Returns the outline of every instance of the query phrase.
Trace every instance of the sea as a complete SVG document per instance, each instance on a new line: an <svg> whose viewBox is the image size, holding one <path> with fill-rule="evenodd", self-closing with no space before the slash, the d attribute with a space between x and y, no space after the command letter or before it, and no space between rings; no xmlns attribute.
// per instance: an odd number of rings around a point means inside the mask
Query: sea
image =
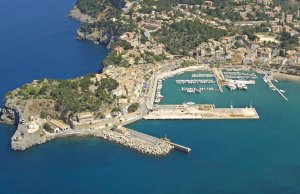
<svg viewBox="0 0 300 194"><path fill-rule="evenodd" d="M174 77L164 81L162 93L166 98L160 103L165 104L173 103L178 104L189 101L200 103L212 103L219 107L244 107L254 105L261 119L255 120L234 120L148 121L142 120L127 127L158 137L166 136L174 142L190 147L192 151L188 154L177 151L173 151L165 157L155 157L144 155L121 146L98 138L71 138L55 140L29 149L22 152L10 151L10 139L15 130L14 126L0 125L0 194L47 194L68 193L79 194L102 193L107 194L122 193L137 194L158 193L183 194L196 193L237 194L300 193L300 129L299 124L300 100L300 83L285 81L276 82L277 87L285 90L289 100L285 101L280 95L268 88L259 75L256 86L249 86L248 91L229 92L225 87L222 94L216 91L210 91L199 94L188 94L180 92ZM0 84L0 98L7 92L33 80L42 78L63 79L72 78L90 73L94 73L101 69L103 60L108 52L105 46L98 45L74 39L79 23L68 18L67 14L75 0L0 0L0 65L1 69ZM189 73L178 76L180 79L189 77Z"/></svg>

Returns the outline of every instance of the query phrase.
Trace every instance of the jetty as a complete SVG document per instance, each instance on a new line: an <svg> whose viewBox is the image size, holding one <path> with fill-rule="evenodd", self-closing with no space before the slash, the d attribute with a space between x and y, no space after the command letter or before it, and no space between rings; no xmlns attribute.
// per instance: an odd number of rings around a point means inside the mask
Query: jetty
<svg viewBox="0 0 300 194"><path fill-rule="evenodd" d="M276 86L270 81L269 80L269 85L273 87L275 90L276 91L287 101L288 101L288 99Z"/></svg>
<svg viewBox="0 0 300 194"><path fill-rule="evenodd" d="M273 90L279 93L281 97L282 96L287 102L288 100L288 98L283 94L284 93L280 91L282 90L280 90L272 83L273 77L273 75L264 74L266 75L263 77L263 78L266 83L268 83L269 87L273 89L271 90Z"/></svg>
<svg viewBox="0 0 300 194"><path fill-rule="evenodd" d="M169 139L163 138L156 138L156 137L133 130L123 127L125 129L129 132L130 136L135 137L133 138L138 138L140 140L144 141L146 143L154 145L159 145L164 142L168 143L169 144L175 148L176 150L181 151L187 153L189 153L191 150L191 148L171 142Z"/></svg>
<svg viewBox="0 0 300 194"><path fill-rule="evenodd" d="M179 151L181 151L187 153L191 152L191 148L184 146L171 142L168 143L173 146L174 146L175 149Z"/></svg>

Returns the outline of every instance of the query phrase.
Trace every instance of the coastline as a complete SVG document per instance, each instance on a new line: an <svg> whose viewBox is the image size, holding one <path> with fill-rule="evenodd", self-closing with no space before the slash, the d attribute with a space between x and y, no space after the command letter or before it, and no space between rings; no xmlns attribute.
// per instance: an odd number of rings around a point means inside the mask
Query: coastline
<svg viewBox="0 0 300 194"><path fill-rule="evenodd" d="M279 80L291 81L300 82L300 76L293 75L282 73L274 73L274 78L275 78Z"/></svg>
<svg viewBox="0 0 300 194"><path fill-rule="evenodd" d="M109 141L117 143L146 154L155 155L160 156L169 153L172 147L169 143L162 141L162 144L158 145L151 145L141 139L137 137L130 137L127 135L107 129L95 130L86 129L82 130L75 130L66 132L64 131L56 134L52 134L42 130L38 131L41 133L33 134L28 134L26 126L20 125L16 129L15 133L11 139L11 146L13 150L24 150L38 144L41 144L56 138L61 138L73 136L81 136L79 137L90 136L99 137ZM90 34L86 34L81 32L77 29L77 39L86 39L101 44L108 45L112 39L112 35L105 31ZM82 13L80 11L76 6L73 6L68 16L83 23L88 23L93 21L93 18ZM8 119L3 120L10 124L14 124L18 125L18 120L13 118L20 118L20 111L15 107L11 107L12 113L5 112L1 115ZM300 77L281 73L274 74L274 77L280 79L287 80L300 81ZM201 68L206 69L202 66L190 67L180 68L174 71L173 74L186 71L192 71ZM233 117L219 116L209 116L211 117L207 119L224 119L222 118L233 119L237 119L238 116ZM151 102L153 102L155 93L151 95L150 104L146 102L148 108L153 108ZM208 118L203 117L198 115L197 119L206 119ZM170 72L165 72L166 76L171 76ZM185 119L180 114L180 118L175 117L175 119ZM252 118L259 118L255 110L256 115ZM245 67L238 67L234 69L241 69ZM14 117L7 117L7 115L14 115ZM104 67L99 71L103 71ZM159 119L157 117L153 117L155 119ZM168 119L174 119L173 117Z"/></svg>
<svg viewBox="0 0 300 194"><path fill-rule="evenodd" d="M26 133L25 125L20 125L11 139L11 146L12 150L19 151L23 151L33 146L39 145L55 139L61 138L74 137L95 137L104 139L113 143L119 144L141 153L156 156L163 156L169 153L174 147L168 143L161 140L158 144L153 144L134 137L129 135L123 134L113 131L109 129L105 129L95 130L91 129L73 130L69 130L53 134L47 132L41 131L41 133L30 134ZM21 138L20 134L24 134Z"/></svg>

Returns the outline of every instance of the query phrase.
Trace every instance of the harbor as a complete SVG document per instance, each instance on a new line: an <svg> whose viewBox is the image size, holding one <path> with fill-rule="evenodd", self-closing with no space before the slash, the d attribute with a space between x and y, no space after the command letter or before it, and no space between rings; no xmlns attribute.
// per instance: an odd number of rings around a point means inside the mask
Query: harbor
<svg viewBox="0 0 300 194"><path fill-rule="evenodd" d="M249 91L249 86L253 87L258 79L258 74L256 72L244 70L239 71L235 70L214 68L212 69L190 67L190 71L183 68L167 74L163 74L157 75L154 79L154 84L157 88L154 88L154 100L147 114L144 118L146 120L188 120L231 119L259 119L259 116L252 104L252 99L249 99L248 105L246 104L241 107L240 105L234 108L232 100L227 99L228 106L216 106L215 103L205 101L199 103L199 100L193 100L197 98L201 100L202 96L206 98L211 95L216 96L221 99L221 95L225 95L226 98L232 91ZM277 88L271 81L276 81L270 75L263 78L273 91L277 91L285 100L288 100L284 93L285 91ZM166 91L169 91L169 87L177 88L172 96L178 97L187 94L195 94L190 96L186 96L186 101L174 103L168 103L173 101L178 98L171 98L174 100L169 100L170 96ZM214 94L209 92L219 91L221 94ZM227 91L224 93L223 87L228 88L229 94ZM163 90L164 86L168 88L168 90ZM235 94L240 95L245 92L240 93ZM255 91L250 92L255 94Z"/></svg>
<svg viewBox="0 0 300 194"><path fill-rule="evenodd" d="M148 114L142 117L147 120L194 120L217 119L259 119L259 116L255 109L249 101L249 105L244 105L244 107L233 107L232 102L230 106L230 99L227 107L216 107L214 103L210 103L204 102L200 103L190 99L200 98L210 95L211 92L219 91L221 93L213 95L225 95L223 89L225 86L231 91L239 90L248 91L248 85L255 85L257 77L256 73L250 72L223 70L218 68L210 69L198 67L188 67L189 71L185 68L179 69L172 72L172 71L167 74L162 73L157 75L153 78L154 82L153 83L154 88L149 93L149 97L153 96L153 100L149 109L148 110ZM190 97L186 96L187 100L178 104L167 103L166 95L170 95L165 91L169 91L169 87L176 88L174 96L183 96L187 94L191 95ZM167 86L168 90L164 90Z"/></svg>

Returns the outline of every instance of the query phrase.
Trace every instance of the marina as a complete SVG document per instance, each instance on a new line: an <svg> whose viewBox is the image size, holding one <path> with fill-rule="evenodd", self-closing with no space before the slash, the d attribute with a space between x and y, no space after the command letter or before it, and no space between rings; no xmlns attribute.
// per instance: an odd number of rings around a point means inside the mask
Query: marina
<svg viewBox="0 0 300 194"><path fill-rule="evenodd" d="M225 70L227 71L223 71L224 76L226 80L226 87L231 91L242 90L246 91L248 90L248 86L246 85L253 85L257 82L255 80L258 78L256 74L255 73L243 72L237 71L233 71Z"/></svg>
<svg viewBox="0 0 300 194"><path fill-rule="evenodd" d="M192 67L177 69L167 73L163 73L159 74L154 77L154 92L148 96L153 96L153 103L148 102L148 108L149 106L151 111L155 106L164 104L164 105L175 102L178 103L184 103L176 100L178 96L183 96L188 93L188 97L183 101L187 102L196 102L197 105L201 99L205 99L204 104L210 103L211 104L218 102L225 97L228 106L222 105L223 108L229 107L231 100L227 91L237 93L240 95L243 93L254 93L256 92L251 90L253 86L258 82L258 76L261 74L266 74L271 75L271 72L256 72L248 70L233 71L233 70L214 68L210 70L201 66L190 66ZM288 99L285 95L286 91L280 88L277 88L274 84L278 83L278 80L273 79L271 76L267 78L272 80L270 85L269 80L264 79L272 91L276 91L278 93L286 100ZM215 91L220 91L222 94L224 88L228 88L223 97L217 97L217 99L209 98L211 92L216 93L212 96L219 96ZM169 87L175 92L171 95L176 96L173 101L165 97L169 95ZM241 107L249 107L249 102L252 101L253 97L247 97L248 105L245 104Z"/></svg>
<svg viewBox="0 0 300 194"><path fill-rule="evenodd" d="M284 95L285 91L286 90L280 89L279 89L271 82L273 81L277 83L278 83L278 80L274 79L272 75L270 74L265 74L263 78L264 82L267 83L268 87L273 91L276 91L283 99L284 97L284 100L288 101L288 98Z"/></svg>

